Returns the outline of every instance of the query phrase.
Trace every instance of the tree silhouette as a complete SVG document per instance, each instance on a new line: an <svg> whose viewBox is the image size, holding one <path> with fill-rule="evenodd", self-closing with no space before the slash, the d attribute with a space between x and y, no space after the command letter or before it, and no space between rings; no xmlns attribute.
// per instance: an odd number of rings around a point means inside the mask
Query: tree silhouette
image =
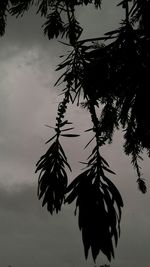
<svg viewBox="0 0 150 267"><path fill-rule="evenodd" d="M40 171L38 185L38 197L43 201L42 206L46 205L48 211L52 214L61 210L62 204L70 204L76 200L76 206L75 215L78 211L79 227L82 232L82 236L86 259L90 248L94 261L100 252L104 253L110 262L114 255L114 247L117 243L120 232L120 224L123 202L119 191L109 178L109 174L114 174L106 160L102 156L100 152L102 146L112 142L115 130L123 129L124 135L124 152L132 158L131 162L137 173L137 181L139 189L144 193L146 192L146 184L141 172L141 168L139 164L144 149L150 157L150 140L149 103L148 89L150 73L150 0L124 0L117 4L124 10L124 16L118 28L100 37L82 40L82 28L75 14L76 8L82 6L94 5L96 9L101 9L102 1L98 0L20 0L5 0L0 2L0 34L3 35L5 31L6 21L8 13L17 17L22 15L35 3L38 13L46 19L43 26L44 34L50 39L61 37L69 40L66 44L70 49L69 53L63 56L63 60L58 66L56 71L65 70L55 85L64 84L63 98L59 105L56 120L56 125L52 127L55 133L47 142L50 146L46 152L37 163L36 172ZM65 119L66 108L70 102L86 108L91 116L92 128L86 130L92 132L93 136L86 147L95 140L95 145L85 164L85 170L68 185L68 175L66 168L71 169L61 143L62 138L73 138L79 135L70 132L73 128L72 123ZM102 109L100 118L97 114L96 110L100 105Z"/></svg>

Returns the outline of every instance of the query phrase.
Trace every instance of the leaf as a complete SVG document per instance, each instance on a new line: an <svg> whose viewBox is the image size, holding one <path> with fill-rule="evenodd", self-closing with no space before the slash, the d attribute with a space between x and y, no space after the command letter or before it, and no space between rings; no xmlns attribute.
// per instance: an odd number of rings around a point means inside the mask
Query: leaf
<svg viewBox="0 0 150 267"><path fill-rule="evenodd" d="M102 162L106 165L107 165L108 168L109 166L109 165L107 161L101 156L100 157Z"/></svg>
<svg viewBox="0 0 150 267"><path fill-rule="evenodd" d="M63 77L65 77L65 76L69 71L69 69L67 69L58 79L54 85L55 86L60 85L58 84Z"/></svg>
<svg viewBox="0 0 150 267"><path fill-rule="evenodd" d="M87 170L85 171L80 174L70 183L66 189L66 193L71 192L69 191L73 190L74 187L78 185L77 184L81 182L81 180L83 180L87 178L89 171L90 170Z"/></svg>
<svg viewBox="0 0 150 267"><path fill-rule="evenodd" d="M72 124L72 122L67 122L67 124Z"/></svg>
<svg viewBox="0 0 150 267"><path fill-rule="evenodd" d="M77 137L81 135L77 134L61 134L61 136L66 137Z"/></svg>
<svg viewBox="0 0 150 267"><path fill-rule="evenodd" d="M44 126L49 127L47 128L55 129L55 127L45 124Z"/></svg>
<svg viewBox="0 0 150 267"><path fill-rule="evenodd" d="M74 127L70 127L72 128L67 128L60 131L63 132L74 129Z"/></svg>
<svg viewBox="0 0 150 267"><path fill-rule="evenodd" d="M19 0L21 1L14 2L12 8L9 9L9 13L12 15L15 15L16 17L21 16L23 16L24 12L29 10L29 9L33 3L35 1L31 0L25 0L27 1L23 0Z"/></svg>
<svg viewBox="0 0 150 267"><path fill-rule="evenodd" d="M71 59L67 60L66 62L66 59L64 63L63 61L61 64L60 63L56 69L56 71L60 70L69 65L70 67Z"/></svg>
<svg viewBox="0 0 150 267"><path fill-rule="evenodd" d="M119 212L119 219L121 219L121 207L123 207L123 201L121 196L118 190L114 184L105 176L104 175L103 180L107 183L109 187L109 191L111 192L112 196L112 197L116 202Z"/></svg>
<svg viewBox="0 0 150 267"><path fill-rule="evenodd" d="M86 132L94 130L92 129L94 128L90 128L86 130L84 131Z"/></svg>
<svg viewBox="0 0 150 267"><path fill-rule="evenodd" d="M37 13L41 13L41 16L45 16L44 17L47 15L48 9L48 0L42 0L37 11Z"/></svg>
<svg viewBox="0 0 150 267"><path fill-rule="evenodd" d="M62 122L59 124L59 127L62 127L67 124L68 120L66 120Z"/></svg>
<svg viewBox="0 0 150 267"><path fill-rule="evenodd" d="M120 32L120 30L118 29L116 30L110 31L104 34L107 35L112 35ZM125 1L126 1L127 0L125 0Z"/></svg>
<svg viewBox="0 0 150 267"><path fill-rule="evenodd" d="M75 187L72 191L65 199L65 203L70 204L76 199L74 198L77 198L79 191L79 187L77 187L79 186Z"/></svg>
<svg viewBox="0 0 150 267"><path fill-rule="evenodd" d="M67 158L63 149L60 143L59 146L60 151L62 154L65 160L67 161Z"/></svg>
<svg viewBox="0 0 150 267"><path fill-rule="evenodd" d="M86 149L89 145L90 143L94 140L95 136L87 143L87 145L83 148Z"/></svg>
<svg viewBox="0 0 150 267"><path fill-rule="evenodd" d="M49 39L53 39L55 36L56 38L60 35L59 34L63 32L63 23L61 19L61 17L58 11L56 9L55 11L51 13L47 16L47 21L41 26L44 27L44 34L48 36Z"/></svg>
<svg viewBox="0 0 150 267"><path fill-rule="evenodd" d="M44 143L47 144L53 140L57 135L56 133L54 136Z"/></svg>
<svg viewBox="0 0 150 267"><path fill-rule="evenodd" d="M68 160L63 160L66 166L67 166L70 171L72 171L71 167L70 166L67 161Z"/></svg>
<svg viewBox="0 0 150 267"><path fill-rule="evenodd" d="M87 166L89 164L86 162L79 161L79 163L83 164Z"/></svg>
<svg viewBox="0 0 150 267"><path fill-rule="evenodd" d="M144 179L140 178L137 179L138 186L140 191L145 194L147 190L147 189Z"/></svg>
<svg viewBox="0 0 150 267"><path fill-rule="evenodd" d="M103 169L108 172L112 174L116 175L116 173L104 166L102 166Z"/></svg>

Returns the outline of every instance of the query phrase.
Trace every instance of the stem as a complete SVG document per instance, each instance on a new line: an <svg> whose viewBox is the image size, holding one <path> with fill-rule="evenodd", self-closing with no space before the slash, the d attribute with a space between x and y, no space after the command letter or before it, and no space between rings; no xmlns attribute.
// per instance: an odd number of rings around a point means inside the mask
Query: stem
<svg viewBox="0 0 150 267"><path fill-rule="evenodd" d="M71 21L70 10L69 9L68 0L65 1L66 5L67 15L68 17L69 27L70 29ZM72 37L71 39L69 35L70 46L71 44L74 48L75 44L75 39L72 43L72 39L71 41ZM71 32L71 29L68 30Z"/></svg>
<svg viewBox="0 0 150 267"><path fill-rule="evenodd" d="M71 26L73 22L71 21L73 21L75 17L74 12L75 11L74 8L74 4L69 3L71 4L69 6L68 1L68 0L65 1L66 6L67 16L68 16L69 28L70 34L69 32L70 45L74 47L75 49L77 41L76 38L75 27L74 30Z"/></svg>
<svg viewBox="0 0 150 267"><path fill-rule="evenodd" d="M61 124L64 117L65 111L66 113L67 105L69 102L70 90L68 89L65 93L65 95L63 101L59 103L58 108L58 115L56 119L57 121L55 130L57 135L57 139L58 141L61 131Z"/></svg>
<svg viewBox="0 0 150 267"><path fill-rule="evenodd" d="M96 112L94 105L93 106L92 101L89 101L89 109L91 116L91 117L94 127L93 131L95 132L96 142L96 146L97 162L97 176L95 180L96 183L99 183L101 175L102 176L104 176L104 174L101 163L101 158L99 150L99 145L100 147L99 140L99 123Z"/></svg>
<svg viewBox="0 0 150 267"><path fill-rule="evenodd" d="M70 12L69 9L68 0L66 0L65 3L66 3L66 7L68 19L69 25L71 22Z"/></svg>
<svg viewBox="0 0 150 267"><path fill-rule="evenodd" d="M128 25L129 21L129 5L128 1L130 0L126 0L125 3L125 11L126 15L125 13L126 21L126 25Z"/></svg>
<svg viewBox="0 0 150 267"><path fill-rule="evenodd" d="M87 42L104 41L114 39L118 38L116 37L118 36L110 36L106 37L98 37L86 39L81 40L76 43L80 45Z"/></svg>

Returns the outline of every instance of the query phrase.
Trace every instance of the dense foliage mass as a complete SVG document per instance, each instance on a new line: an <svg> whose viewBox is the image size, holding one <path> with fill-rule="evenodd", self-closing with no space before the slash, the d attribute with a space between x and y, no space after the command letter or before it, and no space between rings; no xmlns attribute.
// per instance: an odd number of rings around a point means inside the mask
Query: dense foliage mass
<svg viewBox="0 0 150 267"><path fill-rule="evenodd" d="M147 192L145 182L142 176L139 164L143 150L147 151L148 156L150 156L150 134L149 111L149 98L148 91L150 72L150 0L124 0L117 4L124 9L124 16L118 28L113 31L107 33L103 36L90 39L82 40L82 28L75 14L76 9L81 6L94 5L96 9L101 9L102 1L98 0L5 0L0 2L0 34L4 35L5 29L7 14L15 15L16 17L21 16L33 5L35 5L38 13L46 19L43 27L45 35L50 39L59 37L67 39L70 51L58 66L57 71L65 70L55 85L64 84L63 93L64 97L58 108L58 113L56 119L56 124L53 128L55 132L54 136L48 140L49 147L46 153L40 159L37 164L36 172L40 171L38 186L38 197L43 199L42 206L47 205L48 211L52 214L61 210L62 204L70 204L76 200L76 209L75 214L78 210L79 224L82 235L86 259L87 258L90 247L94 261L100 252L104 253L109 261L114 255L114 243L116 246L120 232L121 210L123 206L123 202L120 194L116 187L109 178L109 174L113 172L106 161L102 156L100 152L101 147L107 143L111 143L113 139L114 131L119 128L123 129L124 135L124 152L132 157L132 163L137 173L137 180L139 188L143 193ZM79 135L70 132L73 128L70 122L64 118L66 111L68 102L80 104L87 109L90 114L93 126L89 131L93 132L93 137L86 146L91 145L94 139L96 144L93 148L92 152L85 163L86 169L68 185L68 175L66 171L66 167L71 169L61 143L61 137L75 137ZM97 115L96 108L102 106L101 116Z"/></svg>

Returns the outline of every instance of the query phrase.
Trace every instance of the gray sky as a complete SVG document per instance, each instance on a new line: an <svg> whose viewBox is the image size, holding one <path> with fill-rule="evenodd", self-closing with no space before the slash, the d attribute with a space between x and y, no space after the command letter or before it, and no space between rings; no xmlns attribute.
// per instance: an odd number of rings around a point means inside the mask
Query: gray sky
<svg viewBox="0 0 150 267"><path fill-rule="evenodd" d="M79 267L94 266L91 257L85 262L80 232L77 225L77 219L73 214L73 207L65 207L58 216L50 216L45 209L41 209L41 204L37 199L36 193L38 176L34 174L35 164L39 158L47 149L44 143L52 133L44 124L54 125L57 106L60 99L58 89L52 87L58 76L55 72L55 68L59 60L58 55L63 54L65 49L57 41L49 41L43 36L41 28L42 20L30 13L19 21L12 18L8 20L8 25L5 36L0 41L0 130L0 236L0 266L25 267ZM116 257L110 266L115 267L125 267L130 266L135 267L149 267L150 257L149 251L150 239L149 225L150 227L149 190L146 195L142 195L137 189L136 176L130 164L130 160L124 155L121 147L122 143L121 133L117 133L113 145L106 147L103 153L111 164L113 170L117 172L116 177L112 177L113 182L117 185L124 199L124 205L122 221L122 232L116 252ZM86 158L88 152L83 152L83 148L89 139L88 133L86 139L83 131L89 127L89 118L86 112L74 106L69 115L70 120L75 122L76 130L82 137L64 144L69 159L74 171L71 178L80 172L79 154L83 162ZM109 5L109 1L105 1L105 7L101 17L99 12L93 13L91 6L87 11L83 10L78 11L80 19L83 25L87 25L83 37L95 36L116 27L121 14ZM143 171L149 187L148 179L150 174L149 162L147 158L143 163ZM100 255L97 261L97 266L108 261Z"/></svg>

